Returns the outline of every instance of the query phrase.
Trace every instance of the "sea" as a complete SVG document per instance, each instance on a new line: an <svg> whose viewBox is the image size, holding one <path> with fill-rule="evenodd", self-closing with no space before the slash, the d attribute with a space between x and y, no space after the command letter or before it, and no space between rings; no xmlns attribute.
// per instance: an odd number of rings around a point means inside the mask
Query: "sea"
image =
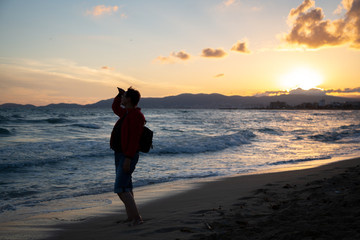
<svg viewBox="0 0 360 240"><path fill-rule="evenodd" d="M282 168L294 168L360 156L360 111L340 110L250 110L228 109L142 109L147 121L147 126L154 131L153 148L149 153L140 153L140 159L133 177L134 188L164 183L169 183L191 179L195 181L215 177L222 177L266 171ZM109 146L110 133L118 118L111 109L81 108L62 108L41 107L37 108L0 108L0 222L27 217L52 211L68 211L69 206L48 207L53 203L83 196L94 196L112 192L115 175L114 164L114 155ZM82 202L82 209L112 203L106 200L89 197L87 203Z"/></svg>

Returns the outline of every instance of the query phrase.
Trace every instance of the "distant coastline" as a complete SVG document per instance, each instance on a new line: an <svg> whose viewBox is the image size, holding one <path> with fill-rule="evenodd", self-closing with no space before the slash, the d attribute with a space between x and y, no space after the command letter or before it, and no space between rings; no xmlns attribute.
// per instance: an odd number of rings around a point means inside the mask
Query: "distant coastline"
<svg viewBox="0 0 360 240"><path fill-rule="evenodd" d="M240 96L226 96L219 94L180 94L180 95L157 98L142 98L139 105L140 107L145 108L193 109L295 109L345 109L360 110L360 98L350 98L322 95L294 95L264 96L259 97L257 96L246 97ZM113 100L112 98L110 99L104 100L91 104L84 105L71 103L50 104L45 106L37 106L29 104L23 104L7 103L0 105L0 108L85 108L110 108Z"/></svg>

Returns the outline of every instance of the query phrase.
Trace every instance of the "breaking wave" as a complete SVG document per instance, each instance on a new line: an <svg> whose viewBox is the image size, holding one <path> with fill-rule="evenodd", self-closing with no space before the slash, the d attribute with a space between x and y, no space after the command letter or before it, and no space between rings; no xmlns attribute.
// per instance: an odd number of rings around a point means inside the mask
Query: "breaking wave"
<svg viewBox="0 0 360 240"><path fill-rule="evenodd" d="M334 142L342 140L346 138L350 139L359 138L360 136L360 125L344 125L346 126L342 126L338 129L320 134L309 136L309 138L315 140L315 141L326 142Z"/></svg>
<svg viewBox="0 0 360 240"><path fill-rule="evenodd" d="M0 137L3 136L10 136L11 134L12 133L8 130L4 128L0 128Z"/></svg>
<svg viewBox="0 0 360 240"><path fill-rule="evenodd" d="M217 136L201 136L203 135L193 136L195 135L190 136L174 137L169 139L165 142L154 142L154 148L150 153L163 154L195 154L199 153L220 151L229 148L251 143L251 139L255 137L254 133L248 130L244 130L232 134Z"/></svg>
<svg viewBox="0 0 360 240"><path fill-rule="evenodd" d="M331 156L322 156L324 157L307 158L301 159L289 160L273 162L267 163L267 165L274 166L278 165L295 164L304 162L308 162L312 161L321 160L331 159Z"/></svg>

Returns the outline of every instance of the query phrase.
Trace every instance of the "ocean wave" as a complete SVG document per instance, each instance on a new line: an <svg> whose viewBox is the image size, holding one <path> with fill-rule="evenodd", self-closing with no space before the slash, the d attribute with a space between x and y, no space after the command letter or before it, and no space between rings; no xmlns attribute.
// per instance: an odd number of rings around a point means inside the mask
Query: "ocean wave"
<svg viewBox="0 0 360 240"><path fill-rule="evenodd" d="M22 198L27 196L31 196L39 192L37 191L33 191L21 189L19 192L19 190L9 191L5 191L1 193L1 199L6 200L10 200L16 198Z"/></svg>
<svg viewBox="0 0 360 240"><path fill-rule="evenodd" d="M8 130L4 128L0 128L0 137L3 136L10 136L11 134L12 133Z"/></svg>
<svg viewBox="0 0 360 240"><path fill-rule="evenodd" d="M354 129L359 129L360 128L360 124L353 124L349 125L344 125L339 128L342 129L351 129L349 130Z"/></svg>
<svg viewBox="0 0 360 240"><path fill-rule="evenodd" d="M185 130L177 129L172 129L167 127L163 127L162 126L161 131L172 132L179 133L183 133L184 131Z"/></svg>
<svg viewBox="0 0 360 240"><path fill-rule="evenodd" d="M39 160L35 161L32 159L28 161L20 161L12 163L0 163L0 173L3 172L7 173L17 171L22 171L25 169L23 168L32 167L41 167L47 165L52 165L57 164L61 161L63 161L63 160L59 158L60 159L49 159Z"/></svg>
<svg viewBox="0 0 360 240"><path fill-rule="evenodd" d="M345 138L349 138L347 139L352 140L355 138L359 138L360 136L360 132L359 125L350 125L348 126L343 126L339 128L343 130L338 131L336 130L310 136L308 137L311 139L322 142L334 142L342 140Z"/></svg>
<svg viewBox="0 0 360 240"><path fill-rule="evenodd" d="M16 207L11 204L6 204L2 206L0 206L0 213L7 211L15 211L16 209Z"/></svg>
<svg viewBox="0 0 360 240"><path fill-rule="evenodd" d="M63 117L48 118L40 119L25 119L20 117L14 118L12 118L0 117L0 123L2 122L7 123L26 124L45 124L43 123L52 124L60 124L73 123L71 126L83 128L99 129L101 128L99 125L91 123L75 123L76 121ZM4 134L1 131L0 134Z"/></svg>
<svg viewBox="0 0 360 240"><path fill-rule="evenodd" d="M200 179L212 177L222 176L226 174L223 173L217 172L208 171L210 172L204 172L197 174L186 174L182 172L180 172L177 174L164 177L148 178L141 179L137 179L134 183L134 187L138 187L162 183L172 182L181 180Z"/></svg>
<svg viewBox="0 0 360 240"><path fill-rule="evenodd" d="M21 119L24 117L19 114L13 114L12 117L14 118Z"/></svg>
<svg viewBox="0 0 360 240"><path fill-rule="evenodd" d="M70 125L73 126L83 128L96 129L98 129L102 128L100 126L95 124L90 124L80 123L78 124L74 124Z"/></svg>
<svg viewBox="0 0 360 240"><path fill-rule="evenodd" d="M64 118L53 118L37 119L33 119L15 118L9 118L3 121L14 123L24 123L39 124L44 123L55 124L59 124L72 122L71 120Z"/></svg>
<svg viewBox="0 0 360 240"><path fill-rule="evenodd" d="M66 163L75 159L83 159L98 158L102 158L110 156L112 156L111 151L109 155L109 151L103 150L103 152L97 154L93 153L84 154L80 155L62 156L59 153L57 157L51 158L47 155L44 159L38 160L34 160L34 156L28 159L30 160L18 161L14 163L0 163L0 173L8 173L21 172L26 171L27 168L40 168L46 166L48 166L65 165L69 163ZM77 160L80 161L82 160Z"/></svg>
<svg viewBox="0 0 360 240"><path fill-rule="evenodd" d="M10 118L8 118L4 116L0 115L0 123L5 123L10 120L8 119Z"/></svg>
<svg viewBox="0 0 360 240"><path fill-rule="evenodd" d="M33 143L34 142L17 144L3 148L0 147L0 173L5 173L23 171L27 168L49 166L54 166L58 164L67 164L64 162L73 161L80 161L83 159L103 158L111 155L113 153L109 149L108 142L103 142L82 140L80 141L75 140L73 141L39 142ZM12 158L16 155L16 159Z"/></svg>
<svg viewBox="0 0 360 240"><path fill-rule="evenodd" d="M165 141L159 142L154 141L154 148L150 153L161 154L194 154L199 153L220 151L229 148L251 143L251 139L255 137L255 134L248 130L244 130L232 134L217 136L207 136L197 135L190 137L187 135L180 137L175 136Z"/></svg>
<svg viewBox="0 0 360 240"><path fill-rule="evenodd" d="M280 161L274 162L270 162L266 163L266 165L275 166L279 165L294 164L305 162L320 160L332 159L331 158L331 156L322 156L324 157L310 158L299 159L291 160Z"/></svg>
<svg viewBox="0 0 360 240"><path fill-rule="evenodd" d="M0 123L18 122L23 120L23 117L18 114L14 114L10 116L9 115L3 116L5 115L0 115Z"/></svg>
<svg viewBox="0 0 360 240"><path fill-rule="evenodd" d="M270 128L262 128L257 130L259 131L259 132L268 134L273 135L279 135L277 136L283 135L283 131Z"/></svg>
<svg viewBox="0 0 360 240"><path fill-rule="evenodd" d="M47 122L53 124L65 123L69 122L69 120L64 118L49 118L44 120Z"/></svg>
<svg viewBox="0 0 360 240"><path fill-rule="evenodd" d="M295 135L300 135L302 136L307 135L311 133L312 132L306 129L294 129L296 130L292 130L291 133L293 133Z"/></svg>

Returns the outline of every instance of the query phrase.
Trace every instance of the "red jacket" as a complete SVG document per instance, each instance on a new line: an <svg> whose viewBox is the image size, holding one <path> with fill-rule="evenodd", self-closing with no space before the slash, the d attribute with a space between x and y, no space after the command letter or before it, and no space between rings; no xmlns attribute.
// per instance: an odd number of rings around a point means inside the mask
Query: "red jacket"
<svg viewBox="0 0 360 240"><path fill-rule="evenodd" d="M120 106L121 102L121 96L115 97L112 105L112 109L114 113L120 117L120 118L115 125L119 123L121 118L127 113L126 117L125 117L121 127L121 147L122 151L126 157L132 158L139 149L139 145L140 137L142 133L145 122L144 116L141 112L141 109L136 107L136 108L131 109L124 108ZM113 133L110 139L110 145L112 145L113 139Z"/></svg>

